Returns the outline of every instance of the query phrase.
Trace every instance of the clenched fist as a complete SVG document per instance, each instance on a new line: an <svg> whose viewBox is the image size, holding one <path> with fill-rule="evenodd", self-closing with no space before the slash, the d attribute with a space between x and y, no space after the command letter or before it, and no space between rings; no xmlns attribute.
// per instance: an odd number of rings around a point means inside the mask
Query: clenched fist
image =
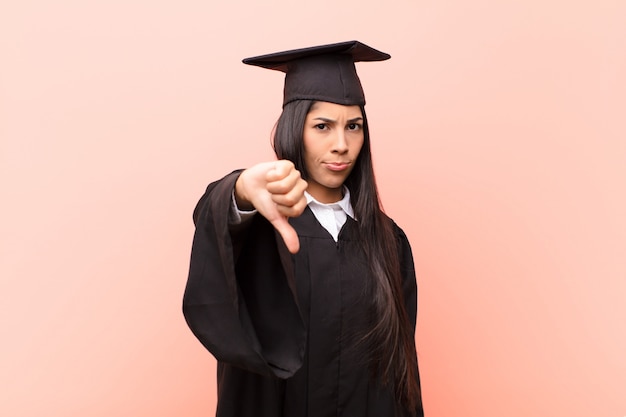
<svg viewBox="0 0 626 417"><path fill-rule="evenodd" d="M235 195L238 207L244 210L255 209L269 221L282 237L289 251L295 254L299 249L299 240L295 231L288 222L288 217L298 217L306 207L306 199L303 192L307 189L307 183L303 180L291 161L285 160L261 163L243 171L236 182L235 189Z"/></svg>

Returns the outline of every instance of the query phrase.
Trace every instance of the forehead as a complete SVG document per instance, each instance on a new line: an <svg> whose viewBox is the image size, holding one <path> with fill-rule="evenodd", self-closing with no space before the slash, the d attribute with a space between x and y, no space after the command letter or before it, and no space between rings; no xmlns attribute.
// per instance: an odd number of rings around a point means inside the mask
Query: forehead
<svg viewBox="0 0 626 417"><path fill-rule="evenodd" d="M324 115L329 117L334 116L333 118L338 117L345 117L350 119L355 118L362 117L362 112L360 106L356 105L344 105L321 101L317 101L312 104L307 117L312 117Z"/></svg>

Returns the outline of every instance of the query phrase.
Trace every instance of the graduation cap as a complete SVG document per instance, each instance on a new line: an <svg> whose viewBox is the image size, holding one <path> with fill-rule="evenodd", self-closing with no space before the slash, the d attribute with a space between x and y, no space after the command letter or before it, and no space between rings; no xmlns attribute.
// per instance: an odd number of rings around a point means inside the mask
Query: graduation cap
<svg viewBox="0 0 626 417"><path fill-rule="evenodd" d="M377 50L357 41L349 41L338 43L311 47L275 53L243 59L243 63L279 71L286 73L285 80L283 106L294 100L303 99L325 101L345 105L365 105L364 93L354 63L364 61L380 61L389 59L390 55Z"/></svg>

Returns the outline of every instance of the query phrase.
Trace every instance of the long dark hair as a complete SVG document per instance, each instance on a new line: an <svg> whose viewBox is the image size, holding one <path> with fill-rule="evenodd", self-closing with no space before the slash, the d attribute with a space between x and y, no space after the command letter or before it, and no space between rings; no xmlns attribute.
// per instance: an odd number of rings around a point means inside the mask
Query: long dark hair
<svg viewBox="0 0 626 417"><path fill-rule="evenodd" d="M372 289L375 315L376 319L373 328L365 337L368 346L372 347L371 357L374 373L381 375L383 383L392 385L397 399L407 408L414 410L420 397L413 329L405 307L402 286L402 279L398 254L399 247L393 223L384 213L380 202L373 169L369 132L365 110L361 107L363 118L364 142L354 167L345 182L351 194L351 200L358 223L359 239L366 256L370 262L375 282ZM314 102L309 100L297 100L286 104L275 128L273 147L278 158L291 160L306 181L308 174L304 161L304 146L302 138L306 117Z"/></svg>

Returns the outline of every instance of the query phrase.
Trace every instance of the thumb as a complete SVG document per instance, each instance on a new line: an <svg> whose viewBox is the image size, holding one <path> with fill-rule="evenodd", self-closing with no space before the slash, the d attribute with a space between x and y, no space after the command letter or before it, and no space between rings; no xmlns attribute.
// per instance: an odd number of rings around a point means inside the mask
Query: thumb
<svg viewBox="0 0 626 417"><path fill-rule="evenodd" d="M290 253L294 254L298 252L300 247L299 243L299 239L297 234L295 230L288 222L287 217L281 216L271 221L274 228L278 231Z"/></svg>

